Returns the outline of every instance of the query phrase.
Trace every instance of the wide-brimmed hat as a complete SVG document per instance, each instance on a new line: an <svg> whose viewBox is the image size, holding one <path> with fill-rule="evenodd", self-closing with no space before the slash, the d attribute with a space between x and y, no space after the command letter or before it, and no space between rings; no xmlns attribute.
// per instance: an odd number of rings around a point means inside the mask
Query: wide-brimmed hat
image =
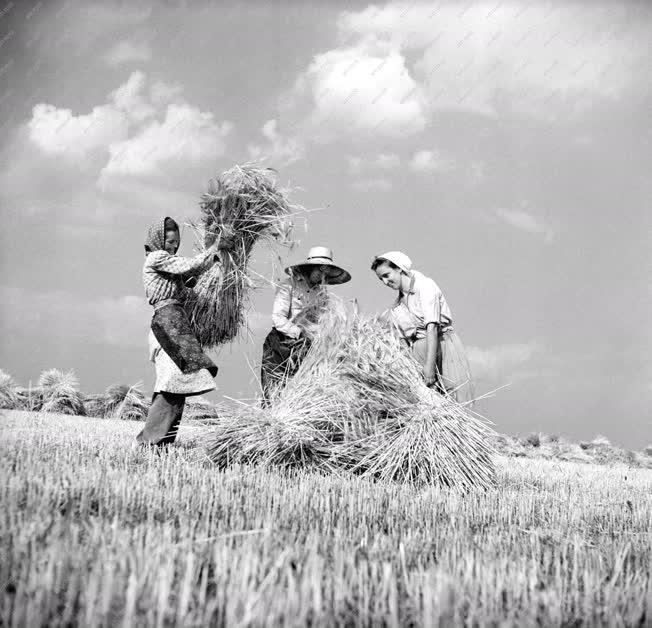
<svg viewBox="0 0 652 628"><path fill-rule="evenodd" d="M390 251L374 257L374 262L377 260L389 261L405 273L409 273L412 268L412 261L405 253L398 251Z"/></svg>
<svg viewBox="0 0 652 628"><path fill-rule="evenodd" d="M292 272L299 272L303 273L317 266L324 270L324 283L331 285L342 284L350 281L351 277L349 272L336 265L333 261L333 255L332 250L326 247L317 246L311 248L308 254L307 261L287 267L284 271L288 274L292 274Z"/></svg>

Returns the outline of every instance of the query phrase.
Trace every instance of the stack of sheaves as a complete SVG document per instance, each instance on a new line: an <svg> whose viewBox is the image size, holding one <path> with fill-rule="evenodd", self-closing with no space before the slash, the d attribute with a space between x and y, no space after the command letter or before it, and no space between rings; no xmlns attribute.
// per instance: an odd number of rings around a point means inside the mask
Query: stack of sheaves
<svg viewBox="0 0 652 628"><path fill-rule="evenodd" d="M349 312L340 307L328 310L323 316L310 351L295 376L278 392L269 408L240 404L224 415L207 436L207 450L211 459L222 467L236 462L311 468L333 473L348 473L417 485L437 485L465 489L491 486L495 483L493 433L487 421L464 406L426 386L419 366L393 330L382 319Z"/></svg>
<svg viewBox="0 0 652 628"><path fill-rule="evenodd" d="M236 236L234 248L228 252L221 252L222 266L215 266L201 276L193 290L189 292L186 308L198 338L206 349L233 340L243 325L247 291L251 284L247 269L250 256L254 245L261 240L272 240L288 242L292 226L291 217L304 209L288 201L287 191L277 187L273 170L252 164L244 164L233 167L209 182L208 191L203 195L200 203L201 215L197 230L203 246L208 247L225 233Z"/></svg>

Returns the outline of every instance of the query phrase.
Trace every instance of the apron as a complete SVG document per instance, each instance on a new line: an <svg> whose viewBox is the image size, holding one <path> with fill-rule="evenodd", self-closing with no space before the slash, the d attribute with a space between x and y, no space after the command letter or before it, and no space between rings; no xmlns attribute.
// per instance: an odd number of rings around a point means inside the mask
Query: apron
<svg viewBox="0 0 652 628"><path fill-rule="evenodd" d="M151 324L152 333L162 348L182 373L193 373L205 368L214 378L217 374L218 368L214 363L204 352L192 329L187 314L181 305L176 302L171 302L155 310Z"/></svg>

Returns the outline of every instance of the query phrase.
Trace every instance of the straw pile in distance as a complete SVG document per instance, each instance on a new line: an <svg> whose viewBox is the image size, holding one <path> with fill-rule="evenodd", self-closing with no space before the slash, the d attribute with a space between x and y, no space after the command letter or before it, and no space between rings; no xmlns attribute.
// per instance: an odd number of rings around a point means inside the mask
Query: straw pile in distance
<svg viewBox="0 0 652 628"><path fill-rule="evenodd" d="M233 251L221 253L222 268L214 267L202 275L188 297L186 307L195 331L202 345L208 349L234 339L244 323L247 289L252 285L247 273L247 266L253 246L261 240L288 242L292 227L291 216L304 209L288 200L288 191L277 188L273 170L251 163L234 166L209 182L208 190L200 200L201 215L197 230L203 246L208 247L224 233L235 234L236 242Z"/></svg>
<svg viewBox="0 0 652 628"><path fill-rule="evenodd" d="M40 411L85 416L86 414L83 402L83 398L79 390L79 384L74 371L70 370L65 372L54 368L43 371L40 376L38 382L38 387L41 391L43 404Z"/></svg>
<svg viewBox="0 0 652 628"><path fill-rule="evenodd" d="M474 487L489 488L495 484L493 432L487 421L465 406L427 387L422 379L421 368L389 325L379 317L369 317L339 308L325 312L306 359L285 388L277 392L269 409L240 404L233 408L232 414L223 416L207 436L207 453L220 466L236 463L254 463L311 468L331 473L354 473L368 477L420 486L435 485L468 490Z"/></svg>
<svg viewBox="0 0 652 628"><path fill-rule="evenodd" d="M104 417L138 421L146 418L150 405L142 390L142 383L139 382L131 386L121 384L115 384L111 385L106 389L105 396L106 401L104 411Z"/></svg>
<svg viewBox="0 0 652 628"><path fill-rule="evenodd" d="M13 409L19 406L18 398L17 385L14 379L11 375L0 369L0 408L7 409Z"/></svg>

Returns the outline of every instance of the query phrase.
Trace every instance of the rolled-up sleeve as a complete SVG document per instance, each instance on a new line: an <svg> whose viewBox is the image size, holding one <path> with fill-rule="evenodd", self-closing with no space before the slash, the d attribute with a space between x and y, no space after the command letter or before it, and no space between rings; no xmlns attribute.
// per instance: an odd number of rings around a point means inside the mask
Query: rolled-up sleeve
<svg viewBox="0 0 652 628"><path fill-rule="evenodd" d="M286 283L282 283L277 289L274 302L272 316L273 326L279 331L293 338L298 338L301 333L301 328L290 320L291 311L292 295L291 286Z"/></svg>
<svg viewBox="0 0 652 628"><path fill-rule="evenodd" d="M170 254L165 251L157 251L148 255L148 265L155 271L166 274L175 276L188 277L201 274L219 260L219 256L213 251L206 251L191 258L178 257Z"/></svg>
<svg viewBox="0 0 652 628"><path fill-rule="evenodd" d="M437 285L432 281L425 278L415 286L421 307L423 320L423 325L427 327L429 323L441 324L441 292Z"/></svg>

